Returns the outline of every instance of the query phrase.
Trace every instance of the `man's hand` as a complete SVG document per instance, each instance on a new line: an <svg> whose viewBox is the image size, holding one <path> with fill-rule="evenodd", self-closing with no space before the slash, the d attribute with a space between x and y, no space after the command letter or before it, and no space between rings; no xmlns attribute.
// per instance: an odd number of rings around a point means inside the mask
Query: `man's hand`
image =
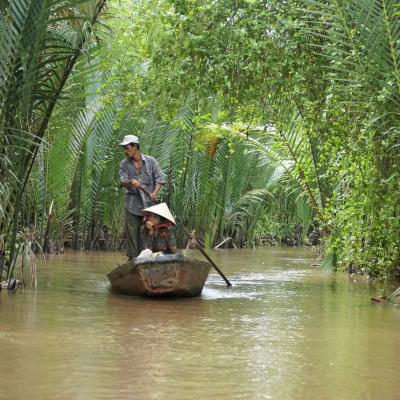
<svg viewBox="0 0 400 400"><path fill-rule="evenodd" d="M157 198L157 193L153 192L151 193L150 194L150 199L154 202L156 202Z"/></svg>
<svg viewBox="0 0 400 400"><path fill-rule="evenodd" d="M134 179L133 178L130 182L133 187L135 188L139 188L141 185L141 184L138 180Z"/></svg>

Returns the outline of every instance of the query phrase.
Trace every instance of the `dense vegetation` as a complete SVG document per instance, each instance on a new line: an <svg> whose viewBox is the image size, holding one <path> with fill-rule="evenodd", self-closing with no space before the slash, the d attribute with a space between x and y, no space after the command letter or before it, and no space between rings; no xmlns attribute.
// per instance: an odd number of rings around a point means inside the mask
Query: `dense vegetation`
<svg viewBox="0 0 400 400"><path fill-rule="evenodd" d="M0 48L0 131L0 264L4 278L12 276L18 257L32 258L34 252L67 246L77 249L113 249L123 247L123 193L118 186L118 166L123 154L117 144L125 134L132 133L141 137L143 152L157 157L168 179L161 195L185 226L196 229L200 238L211 246L230 236L238 247L265 243L307 244L310 235L321 238L325 249L323 267L362 270L374 277L386 277L399 274L400 222L397 203L400 194L399 157L400 50L399 11L394 0L304 0L282 1L225 0L217 2L194 0L103 1L87 0L12 0L1 3Z"/></svg>

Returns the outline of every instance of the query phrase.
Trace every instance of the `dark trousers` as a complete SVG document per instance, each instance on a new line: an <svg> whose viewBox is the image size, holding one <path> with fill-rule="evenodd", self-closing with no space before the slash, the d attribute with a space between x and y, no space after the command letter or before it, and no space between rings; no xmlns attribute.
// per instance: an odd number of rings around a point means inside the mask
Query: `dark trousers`
<svg viewBox="0 0 400 400"><path fill-rule="evenodd" d="M142 249L142 243L140 235L140 229L142 225L143 221L143 217L134 215L126 210L126 233L127 253L126 253L128 257L137 257Z"/></svg>

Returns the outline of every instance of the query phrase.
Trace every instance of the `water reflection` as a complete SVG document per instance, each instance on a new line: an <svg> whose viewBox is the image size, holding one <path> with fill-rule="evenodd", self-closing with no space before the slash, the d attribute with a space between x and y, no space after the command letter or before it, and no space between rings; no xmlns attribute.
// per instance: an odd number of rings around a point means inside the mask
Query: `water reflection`
<svg viewBox="0 0 400 400"><path fill-rule="evenodd" d="M277 249L217 251L212 255L235 286L228 290L218 274L211 274L201 298L156 300L121 296L109 292L105 273L124 258L118 254L104 253L83 255L71 253L52 258L40 271L40 289L36 292L0 293L0 340L2 352L0 367L0 399L23 399L28 394L31 399L212 399L354 399L397 398L400 387L396 372L400 366L400 344L398 340L400 313L395 308L369 304L370 292L365 280L354 284L345 276L328 274L313 268L306 249Z"/></svg>

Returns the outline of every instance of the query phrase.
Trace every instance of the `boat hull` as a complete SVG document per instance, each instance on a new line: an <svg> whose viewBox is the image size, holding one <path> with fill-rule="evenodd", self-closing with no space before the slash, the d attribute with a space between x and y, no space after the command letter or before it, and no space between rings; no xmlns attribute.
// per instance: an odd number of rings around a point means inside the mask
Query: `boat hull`
<svg viewBox="0 0 400 400"><path fill-rule="evenodd" d="M191 297L200 295L211 268L211 264L201 261L184 257L180 257L174 260L167 260L162 262L153 260L145 261L135 261L124 264L117 267L107 275L110 282L112 291L120 294L142 296L168 296Z"/></svg>

